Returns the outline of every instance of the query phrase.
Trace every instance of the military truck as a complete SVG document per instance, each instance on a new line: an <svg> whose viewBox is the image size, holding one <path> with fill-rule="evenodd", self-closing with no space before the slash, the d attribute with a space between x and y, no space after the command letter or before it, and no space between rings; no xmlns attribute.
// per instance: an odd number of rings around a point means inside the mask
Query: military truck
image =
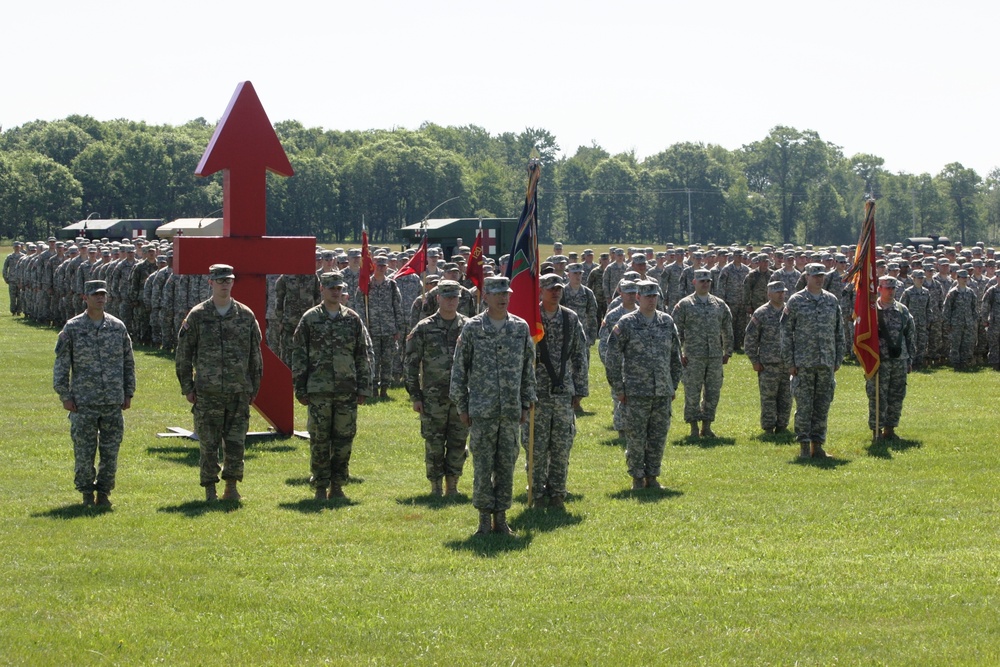
<svg viewBox="0 0 1000 667"><path fill-rule="evenodd" d="M471 247L475 240L480 222L480 218L447 218L443 219L431 219L405 226L398 231L398 235L405 247L418 247L426 230L429 246L441 246L445 259L450 259L455 250L462 245ZM484 255L496 259L500 256L509 252L516 232L518 220L514 218L482 218Z"/></svg>

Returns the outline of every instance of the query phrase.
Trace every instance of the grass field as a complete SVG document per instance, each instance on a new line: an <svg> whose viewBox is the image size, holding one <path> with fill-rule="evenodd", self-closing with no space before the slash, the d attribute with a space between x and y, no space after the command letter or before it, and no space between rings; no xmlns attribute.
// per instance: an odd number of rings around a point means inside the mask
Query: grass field
<svg viewBox="0 0 1000 667"><path fill-rule="evenodd" d="M714 441L690 442L680 416L680 394L664 461L664 492L632 492L610 418L610 399L598 361L571 459L567 512L526 509L520 471L511 518L518 537L473 540L477 514L469 502L471 462L454 503L429 498L417 420L402 390L391 391L391 401L361 407L347 502L326 506L313 502L308 484L308 444L295 438L261 441L248 448L243 503L205 505L198 482L196 442L155 437L168 426L192 425L168 356L138 348L139 387L126 423L113 512L83 511L74 488L68 421L50 384L55 332L9 317L5 289L0 299L0 435L0 464L4 472L0 509L0 664L79 665L132 664L480 664L513 665L788 664L987 665L1000 663L997 415L998 375L991 372L956 374L946 370L913 375L897 444L872 446L868 437L862 375L857 367L842 368L831 417L827 464L798 464L792 438L766 439L758 433L756 384L746 358L738 354L728 366Z"/></svg>

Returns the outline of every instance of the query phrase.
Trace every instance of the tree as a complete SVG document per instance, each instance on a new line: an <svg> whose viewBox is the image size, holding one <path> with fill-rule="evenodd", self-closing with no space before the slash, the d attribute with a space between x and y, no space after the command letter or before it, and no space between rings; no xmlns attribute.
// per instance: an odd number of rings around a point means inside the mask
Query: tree
<svg viewBox="0 0 1000 667"><path fill-rule="evenodd" d="M977 191L981 179L973 169L964 167L958 162L949 163L937 176L942 193L949 201L952 215L952 219L958 230L960 241L965 245L967 233L971 235L978 231Z"/></svg>
<svg viewBox="0 0 1000 667"><path fill-rule="evenodd" d="M7 194L9 211L14 220L13 235L37 238L50 235L54 231L80 218L82 187L67 168L49 157L32 151L21 151L13 154L11 162L13 175L12 190Z"/></svg>

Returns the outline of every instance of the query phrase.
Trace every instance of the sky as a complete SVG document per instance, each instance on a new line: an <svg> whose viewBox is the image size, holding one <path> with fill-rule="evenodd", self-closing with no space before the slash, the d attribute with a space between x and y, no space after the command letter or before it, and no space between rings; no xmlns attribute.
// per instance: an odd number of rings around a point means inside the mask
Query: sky
<svg viewBox="0 0 1000 667"><path fill-rule="evenodd" d="M985 175L1000 165L995 43L1000 7L984 2L929 3L922 0L815 3L778 1L681 3L625 0L527 2L408 0L242 2L173 0L159 3L33 0L0 10L0 128L7 129L35 119L55 120L76 114L178 125L199 117L215 123L221 116L240 81L251 80L271 121L290 120L334 130L416 128L426 121L444 125L477 125L494 134L540 127L554 134L563 155L596 143L613 154L632 150L640 160L679 142L717 144L731 150L763 138L777 125L814 130L849 156L866 152L883 158L888 171L935 174L954 161Z"/></svg>

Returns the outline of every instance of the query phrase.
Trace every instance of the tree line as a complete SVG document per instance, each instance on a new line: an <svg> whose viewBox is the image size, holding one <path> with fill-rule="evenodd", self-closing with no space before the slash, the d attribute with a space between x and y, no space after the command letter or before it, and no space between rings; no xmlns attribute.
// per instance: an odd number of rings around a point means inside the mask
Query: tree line
<svg viewBox="0 0 1000 667"><path fill-rule="evenodd" d="M777 126L762 139L734 150L711 144L679 143L639 161L633 152L611 154L595 143L563 157L555 136L542 128L496 134L475 125L456 127L426 123L417 129L345 131L308 128L294 120L274 125L296 174L291 178L268 175L268 233L276 235L314 235L324 243L359 239L363 220L375 242L395 243L397 228L420 220L440 203L455 198L434 212L435 217L517 217L523 203L528 156L538 155L544 168L539 190L540 234L543 241L560 240L572 243L647 242L651 243L764 242L839 244L856 242L866 196L876 197L879 238L889 241L938 233L967 243L977 240L995 241L1000 233L1000 168L983 177L955 161L934 174L888 173L881 157L867 154L845 156L840 147L822 139L816 131ZM33 121L0 133L0 237L35 240L82 218L173 218L218 216L222 206L221 175L201 179L193 174L215 128L201 117L178 127L122 120L102 121L78 114L57 121Z"/></svg>

